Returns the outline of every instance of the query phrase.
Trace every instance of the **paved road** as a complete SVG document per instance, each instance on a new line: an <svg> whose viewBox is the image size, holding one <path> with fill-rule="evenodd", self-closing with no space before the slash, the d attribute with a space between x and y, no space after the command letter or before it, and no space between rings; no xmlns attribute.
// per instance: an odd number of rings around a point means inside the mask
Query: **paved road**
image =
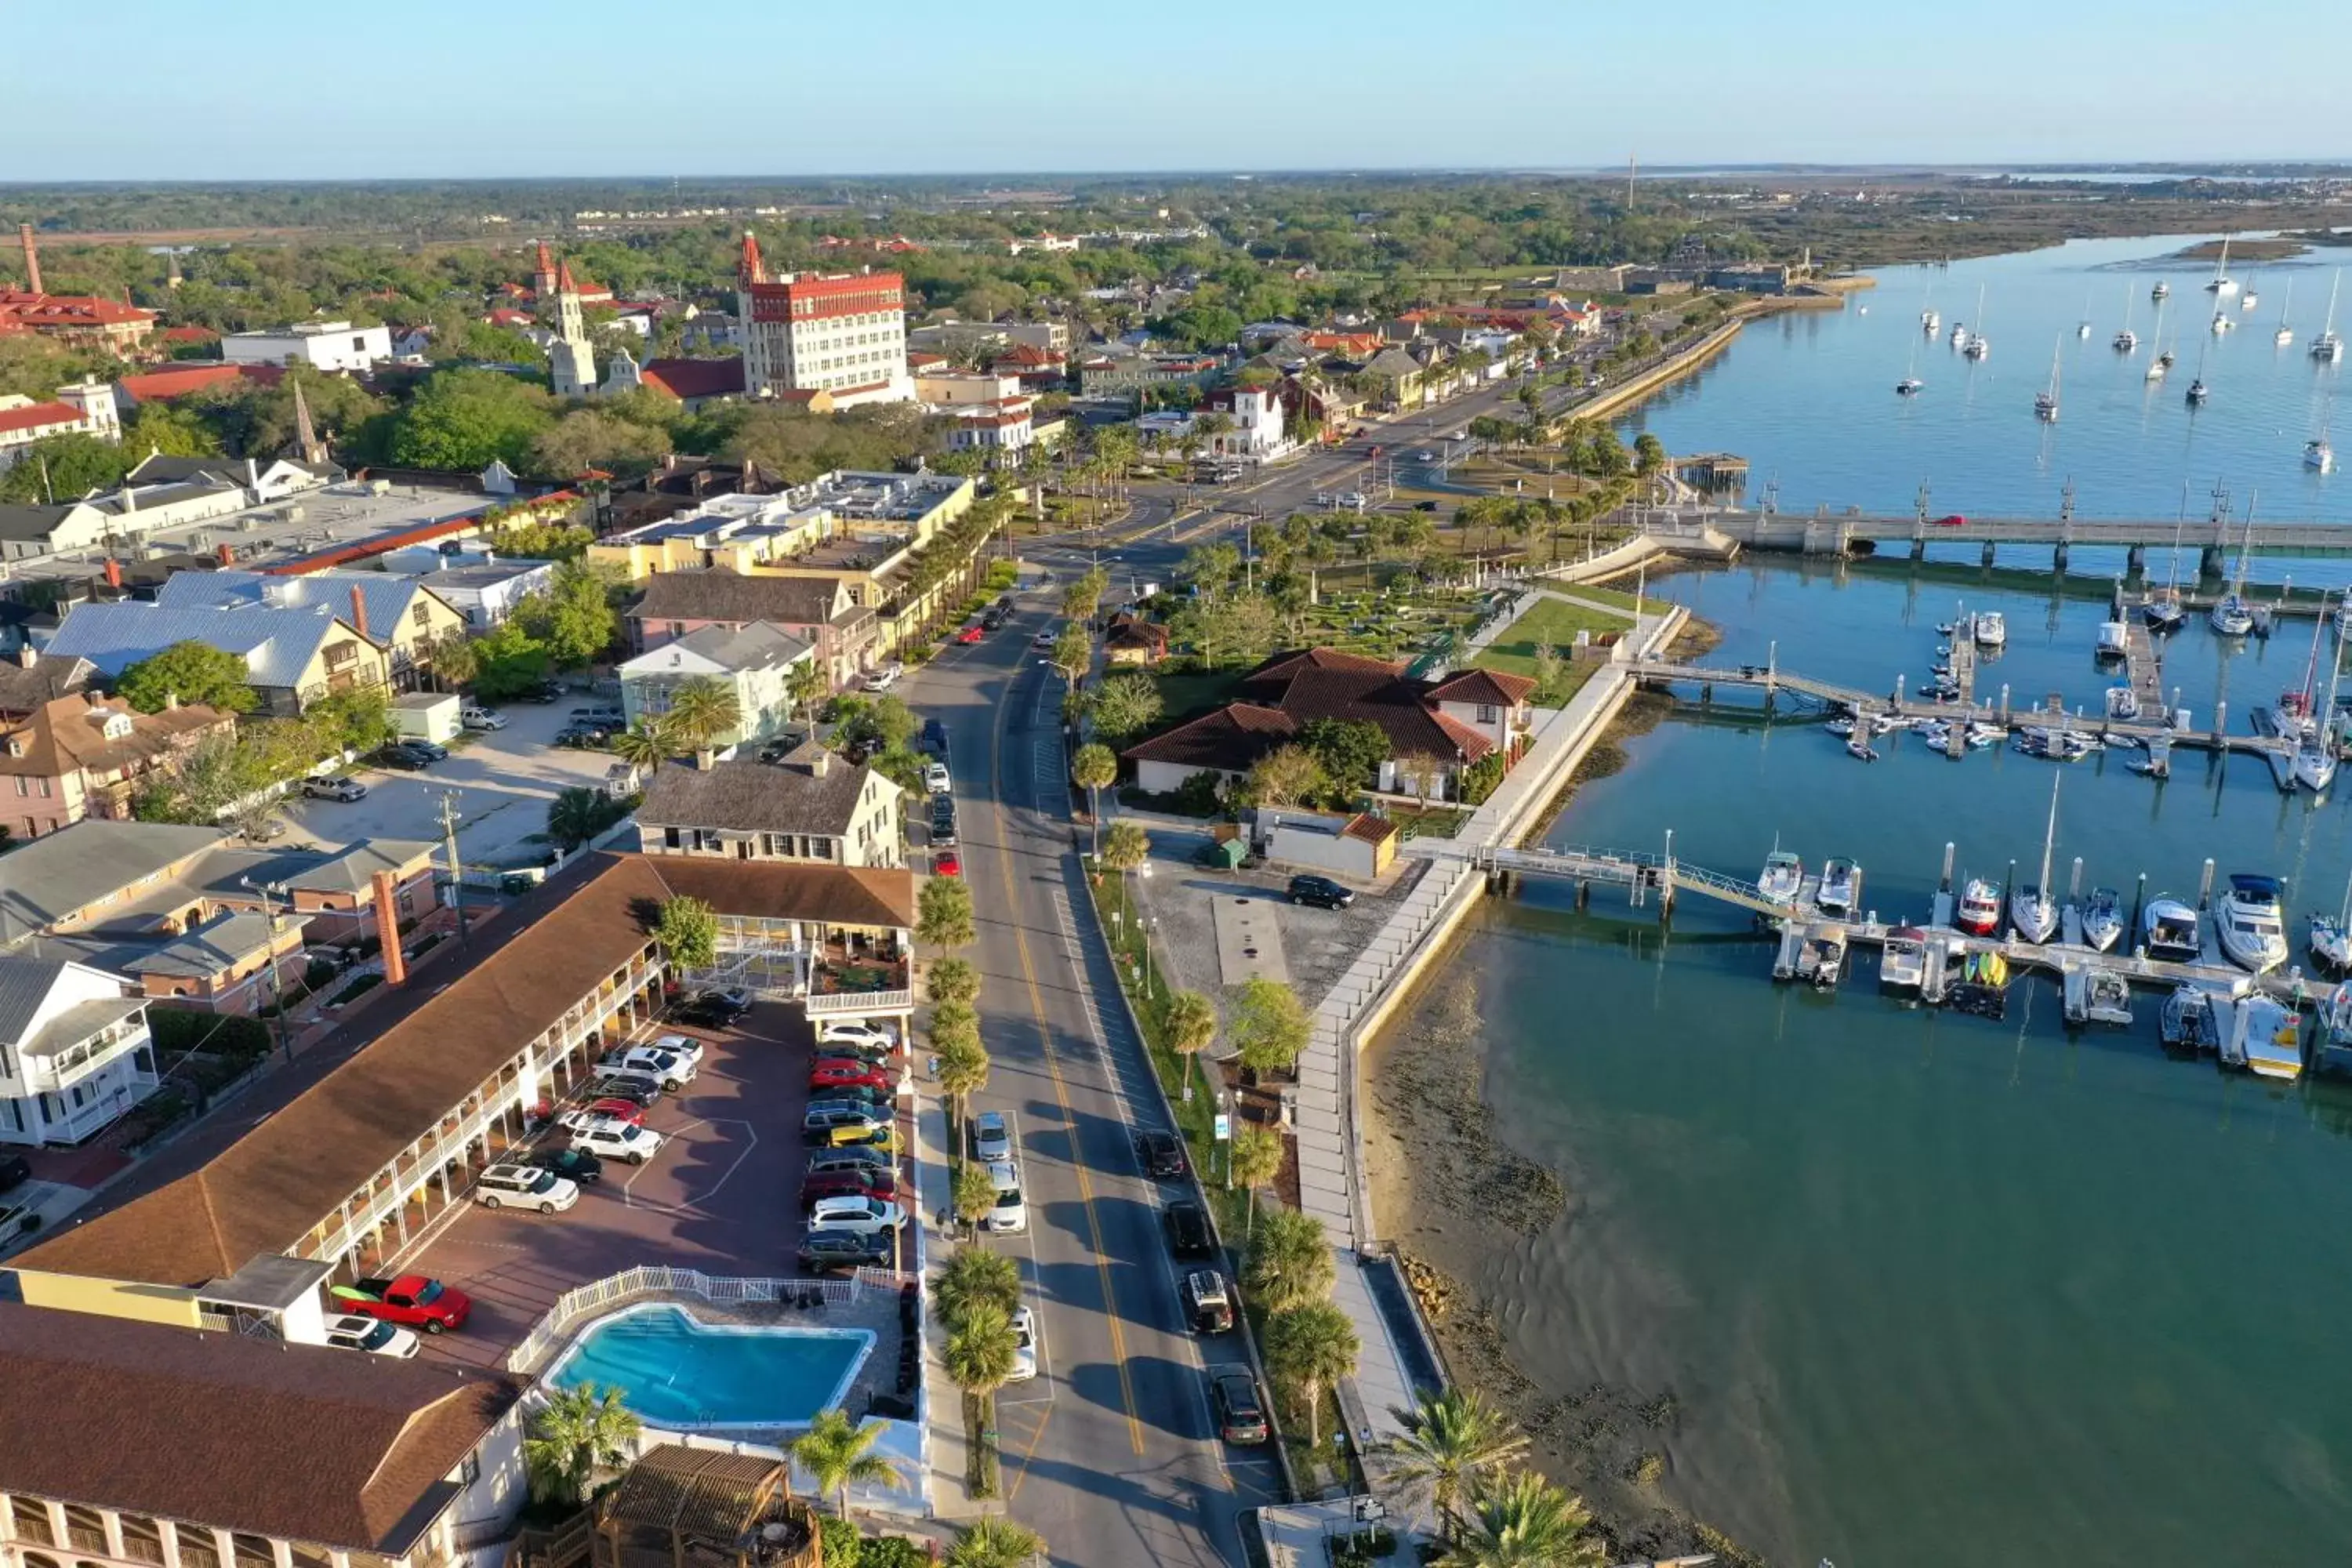
<svg viewBox="0 0 2352 1568"><path fill-rule="evenodd" d="M1167 1190L1141 1176L1131 1140L1137 1129L1167 1126L1140 1049L1118 1005L1108 955L1084 910L1056 731L1061 682L1027 648L1032 634L1054 621L1050 595L1029 594L1013 624L978 646L953 648L907 682L907 699L950 731L963 863L978 905L983 1034L995 1066L979 1106L1013 1111L1024 1152L1031 1233L988 1243L1021 1254L1041 1316L1042 1375L999 1396L1005 1490L1011 1513L1045 1534L1055 1563L1097 1568L1241 1563L1237 1514L1278 1495L1270 1452L1228 1448L1214 1437L1204 1367L1239 1358L1239 1346L1184 1333L1159 1209Z"/></svg>

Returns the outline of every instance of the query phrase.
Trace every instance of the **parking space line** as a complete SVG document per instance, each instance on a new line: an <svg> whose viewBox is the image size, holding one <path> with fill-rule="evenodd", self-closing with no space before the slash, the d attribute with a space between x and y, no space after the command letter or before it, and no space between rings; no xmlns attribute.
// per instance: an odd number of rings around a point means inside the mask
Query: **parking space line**
<svg viewBox="0 0 2352 1568"><path fill-rule="evenodd" d="M674 1214L698 1212L699 1203L715 1195L755 1150L758 1142L756 1128L749 1120L731 1118L694 1118L663 1137L665 1149L691 1128L735 1125L743 1130L746 1142L714 1183L683 1206L659 1204L645 1205L649 1210ZM624 1206L635 1207L633 1192L635 1183L653 1169L651 1163L635 1165L627 1180L621 1184Z"/></svg>

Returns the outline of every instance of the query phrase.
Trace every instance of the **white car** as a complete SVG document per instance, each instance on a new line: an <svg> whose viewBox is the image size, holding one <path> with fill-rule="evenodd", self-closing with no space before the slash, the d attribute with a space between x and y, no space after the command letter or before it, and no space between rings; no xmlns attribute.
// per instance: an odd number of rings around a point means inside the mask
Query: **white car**
<svg viewBox="0 0 2352 1568"><path fill-rule="evenodd" d="M572 1208L577 1202L581 1192L575 1182L539 1167L510 1163L490 1166L476 1180L475 1197L482 1206L494 1209L509 1205L535 1208L541 1214L552 1214Z"/></svg>
<svg viewBox="0 0 2352 1568"><path fill-rule="evenodd" d="M642 1126L614 1121L610 1125L572 1132L570 1145L595 1155L600 1159L616 1159L634 1165L641 1165L660 1149L664 1141L662 1134Z"/></svg>
<svg viewBox="0 0 2352 1568"><path fill-rule="evenodd" d="M982 1227L990 1231L1014 1234L1025 1233L1027 1228L1025 1205L1017 1165L1009 1159L989 1163L985 1168L996 1188L995 1205L982 1221Z"/></svg>
<svg viewBox="0 0 2352 1568"><path fill-rule="evenodd" d="M1001 1162L1009 1162L1013 1155L1011 1134L1006 1117L1001 1112L988 1111L972 1118L971 1133L973 1157L985 1164L993 1165Z"/></svg>
<svg viewBox="0 0 2352 1568"><path fill-rule="evenodd" d="M1010 1321L1017 1342L1013 1368L1007 1381L1019 1382L1034 1378L1037 1372L1037 1352L1034 1315L1030 1308L1024 1306L1016 1309Z"/></svg>
<svg viewBox="0 0 2352 1568"><path fill-rule="evenodd" d="M466 730L486 731L501 730L506 727L508 721L504 716L497 711L469 705L461 710L460 718L461 726Z"/></svg>
<svg viewBox="0 0 2352 1568"><path fill-rule="evenodd" d="M906 1213L898 1204L861 1194L844 1194L819 1198L807 1219L810 1229L826 1228L874 1235L894 1230L905 1224Z"/></svg>
<svg viewBox="0 0 2352 1568"><path fill-rule="evenodd" d="M820 1047L827 1044L838 1044L896 1051L898 1042L884 1029L860 1022L835 1021L820 1026L816 1040Z"/></svg>
<svg viewBox="0 0 2352 1568"><path fill-rule="evenodd" d="M923 781L927 792L935 795L947 795L951 792L951 776L945 763L934 761L924 767Z"/></svg>
<svg viewBox="0 0 2352 1568"><path fill-rule="evenodd" d="M386 1321L357 1314L341 1314L330 1319L325 1329L329 1344L400 1359L414 1358L419 1352L419 1341L414 1331Z"/></svg>
<svg viewBox="0 0 2352 1568"><path fill-rule="evenodd" d="M706 1047L699 1041L683 1034L665 1034L654 1040L649 1048L672 1055L684 1061L688 1068L698 1072L706 1054Z"/></svg>
<svg viewBox="0 0 2352 1568"><path fill-rule="evenodd" d="M865 689L870 692L878 693L889 690L900 679L903 673L903 667L896 663L881 667L868 673L864 681Z"/></svg>
<svg viewBox="0 0 2352 1568"><path fill-rule="evenodd" d="M696 1078L694 1064L672 1053L641 1046L612 1053L598 1063L598 1075L639 1079L675 1093Z"/></svg>
<svg viewBox="0 0 2352 1568"><path fill-rule="evenodd" d="M556 1119L557 1125L575 1134L640 1124L638 1120L601 1111L595 1111L583 1106L563 1110Z"/></svg>

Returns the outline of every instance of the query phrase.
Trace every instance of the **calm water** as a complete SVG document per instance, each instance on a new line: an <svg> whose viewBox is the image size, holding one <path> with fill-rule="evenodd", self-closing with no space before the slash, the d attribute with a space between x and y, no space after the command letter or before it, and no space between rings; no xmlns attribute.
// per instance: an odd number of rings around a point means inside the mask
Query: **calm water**
<svg viewBox="0 0 2352 1568"><path fill-rule="evenodd" d="M1483 986L1502 1128L1516 1146L1559 1164L1578 1201L1572 1217L1533 1243L1453 1258L1509 1306L1508 1328L1528 1363L1561 1391L1600 1381L1677 1396L1667 1493L1783 1563L1965 1567L2011 1560L2204 1563L2250 1539L2287 1558L2352 1540L2352 1383L2340 1345L2352 1236L2336 1210L2352 1183L2352 1091L2322 1083L2281 1089L2161 1052L2150 998L2136 1028L2068 1037L2053 989L2020 984L2003 1025L1916 1009L1878 996L1871 966L1829 998L1769 983L1769 950L1698 900L1686 900L1671 935L1598 893L1591 916L1574 916L1560 889L1495 911L1465 953ZM1808 858L1857 857L1876 910L1924 913L1947 838L1965 868L2032 874L2053 776L2063 771L2057 876L2079 855L2091 882L2193 893L2202 860L2288 876L2296 910L2337 905L2352 859L2352 789L2321 805L2278 795L2263 763L2184 758L2161 788L2124 770L2123 756L2063 768L1998 751L1951 763L1910 742L1867 768L1815 729L1670 721L1631 744L1631 766L1584 789L1552 834L1555 841L1674 849L1685 860L1750 877L1776 837ZM1860 684L1921 668L1954 591L1895 574L1809 575L1780 566L1680 577L1666 586L1726 631L1721 661L1759 660L1772 639L1787 665ZM2105 681L2088 657L2099 606L1978 588L1969 604L2007 613L2012 643L1992 670L2026 690L2093 702ZM2228 658L2200 626L2177 639L2174 674L2201 714L2223 679L2263 694L2302 679L2307 637Z"/></svg>

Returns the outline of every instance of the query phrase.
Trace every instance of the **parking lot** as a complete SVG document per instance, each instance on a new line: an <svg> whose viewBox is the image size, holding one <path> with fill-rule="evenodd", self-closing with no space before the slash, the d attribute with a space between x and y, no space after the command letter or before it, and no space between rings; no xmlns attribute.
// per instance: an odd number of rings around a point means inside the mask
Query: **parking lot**
<svg viewBox="0 0 2352 1568"><path fill-rule="evenodd" d="M725 1031L662 1026L658 1032L691 1035L708 1048L697 1079L677 1094L665 1094L646 1114L644 1125L664 1135L664 1146L641 1167L609 1160L572 1209L554 1215L470 1205L400 1267L436 1278L471 1296L476 1306L465 1330L430 1342L436 1354L478 1365L497 1365L565 1290L646 1263L681 1267L725 1277L785 1278L797 1274L794 1253L806 1229L797 1202L808 1153L801 1134L812 1036L797 1007L764 1003ZM901 1136L910 1131L912 1100L899 1101ZM551 1145L565 1141L560 1130L546 1135Z"/></svg>
<svg viewBox="0 0 2352 1568"><path fill-rule="evenodd" d="M455 790L459 812L459 854L470 865L516 865L537 862L545 847L524 840L544 832L548 803L564 787L601 785L614 759L603 751L557 747L551 742L575 706L594 705L612 700L583 691L551 704L512 703L499 709L508 727L450 744L450 757L417 773L363 766L352 773L371 792L362 802L345 803L289 795L281 809L298 838L311 837L332 845L371 837L437 841L443 837L440 816L443 794Z"/></svg>

